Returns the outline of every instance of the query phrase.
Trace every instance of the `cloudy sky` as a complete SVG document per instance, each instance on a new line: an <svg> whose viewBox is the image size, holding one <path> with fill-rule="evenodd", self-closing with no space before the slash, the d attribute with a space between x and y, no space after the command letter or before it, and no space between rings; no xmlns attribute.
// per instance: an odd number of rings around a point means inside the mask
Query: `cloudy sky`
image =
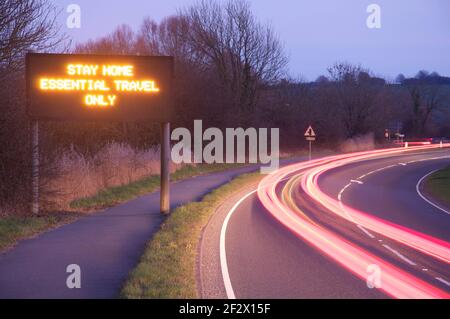
<svg viewBox="0 0 450 319"><path fill-rule="evenodd" d="M347 0L343 1L327 0L250 0L255 15L263 22L271 23L283 42L290 61L289 68L292 76L302 76L309 81L326 72L326 67L337 61L347 61L360 64L371 69L374 73L387 78L394 78L399 72L412 77L420 68L436 72L450 77L450 0ZM119 24L128 24L136 30L147 15L157 21L176 12L180 8L191 4L193 0L51 0L61 12L59 23L76 43L97 38L110 32ZM66 29L66 20L68 15L65 11L69 4L78 4L81 9L81 29ZM365 23L369 14L365 11L370 4L378 4L381 9L381 29L369 29Z"/></svg>

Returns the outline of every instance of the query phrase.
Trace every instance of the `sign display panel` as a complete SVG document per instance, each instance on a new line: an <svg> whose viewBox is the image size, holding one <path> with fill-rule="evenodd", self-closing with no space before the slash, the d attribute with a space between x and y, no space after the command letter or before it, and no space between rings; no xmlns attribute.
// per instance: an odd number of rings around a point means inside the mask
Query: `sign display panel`
<svg viewBox="0 0 450 319"><path fill-rule="evenodd" d="M89 55L65 54L39 54L31 53L26 55L27 87L27 103L28 113L31 118L41 120L76 120L95 121L99 120L114 121L145 121L168 122L172 119L173 105L173 94L172 90L173 72L173 58L162 56Z"/></svg>

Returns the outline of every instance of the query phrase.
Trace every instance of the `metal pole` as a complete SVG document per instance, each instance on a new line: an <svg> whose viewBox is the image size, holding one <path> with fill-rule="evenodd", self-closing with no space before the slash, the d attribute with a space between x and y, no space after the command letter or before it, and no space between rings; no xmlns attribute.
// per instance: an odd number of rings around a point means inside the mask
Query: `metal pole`
<svg viewBox="0 0 450 319"><path fill-rule="evenodd" d="M309 161L311 161L312 157L312 142L310 139L309 144Z"/></svg>
<svg viewBox="0 0 450 319"><path fill-rule="evenodd" d="M32 214L39 214L39 124L37 120L32 120L31 130L32 164Z"/></svg>
<svg viewBox="0 0 450 319"><path fill-rule="evenodd" d="M161 172L160 176L161 180L160 193L160 210L161 214L168 214L170 210L169 188L170 182L170 173L169 169L170 161L170 123L161 123Z"/></svg>

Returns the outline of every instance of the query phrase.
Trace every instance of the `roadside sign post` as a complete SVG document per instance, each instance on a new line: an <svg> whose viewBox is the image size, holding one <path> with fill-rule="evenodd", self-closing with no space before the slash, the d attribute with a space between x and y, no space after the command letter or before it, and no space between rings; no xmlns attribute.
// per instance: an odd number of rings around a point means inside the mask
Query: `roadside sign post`
<svg viewBox="0 0 450 319"><path fill-rule="evenodd" d="M32 169L32 196L31 209L34 214L39 214L39 121L50 121L137 122L141 121L158 122L161 126L161 188L160 213L167 214L170 210L169 192L170 178L170 122L173 117L173 96L174 58L169 56L90 55L84 54L49 54L27 53L26 60L27 111L31 123Z"/></svg>
<svg viewBox="0 0 450 319"><path fill-rule="evenodd" d="M312 142L316 140L316 135L311 125L310 125L306 131L304 135L307 141L309 141L309 161L311 161L312 157Z"/></svg>
<svg viewBox="0 0 450 319"><path fill-rule="evenodd" d="M170 123L166 122L167 123L161 123L161 157L160 192L160 210L161 214L168 214L170 210L170 196L169 192L170 178Z"/></svg>
<svg viewBox="0 0 450 319"><path fill-rule="evenodd" d="M32 192L32 214L39 214L39 122L36 120L31 120L31 147L32 159L31 168L32 178L31 182Z"/></svg>
<svg viewBox="0 0 450 319"><path fill-rule="evenodd" d="M312 140L309 140L309 161L311 161L312 157L311 159L312 155Z"/></svg>

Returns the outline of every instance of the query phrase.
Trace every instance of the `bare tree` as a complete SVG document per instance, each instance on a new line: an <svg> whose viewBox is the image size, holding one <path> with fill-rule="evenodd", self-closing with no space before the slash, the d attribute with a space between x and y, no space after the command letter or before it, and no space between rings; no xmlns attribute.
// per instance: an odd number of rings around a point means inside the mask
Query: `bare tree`
<svg viewBox="0 0 450 319"><path fill-rule="evenodd" d="M223 5L215 1L207 1L203 0L183 10L181 14L189 23L189 31L186 35L191 46L193 53L206 69L213 67L217 73L224 88L230 95L233 105L245 113L252 113L256 104L260 85L265 84L272 84L279 80L283 74L287 62L280 41L270 25L263 25L256 20L252 13L248 2L232 0Z"/></svg>
<svg viewBox="0 0 450 319"><path fill-rule="evenodd" d="M426 132L427 125L433 114L438 111L443 111L448 102L449 96L446 87L438 84L428 83L426 77L422 77L415 79L409 79L405 81L406 86L410 94L412 111L412 130L414 135L424 135Z"/></svg>
<svg viewBox="0 0 450 319"><path fill-rule="evenodd" d="M370 75L370 71L365 69L360 66L356 66L348 63L337 63L328 69L331 80L332 78L336 99L335 99L342 120L345 126L347 133L347 137L353 137L357 135L368 133L373 127L373 116L375 112L376 101L381 90L385 83L383 79L373 78Z"/></svg>
<svg viewBox="0 0 450 319"><path fill-rule="evenodd" d="M137 36L137 49L139 53L148 54L154 54L174 56L179 61L186 61L195 58L192 56L191 49L186 40L186 35L189 31L189 23L181 16L171 16L162 20L159 24L149 18L144 19Z"/></svg>
<svg viewBox="0 0 450 319"><path fill-rule="evenodd" d="M119 25L112 33L108 35L95 40L90 40L85 43L76 45L74 51L76 53L101 54L134 54L136 50L135 43L136 37L133 31L130 26L126 25Z"/></svg>
<svg viewBox="0 0 450 319"><path fill-rule="evenodd" d="M0 3L0 68L4 76L7 71L14 71L18 69L23 65L24 55L28 50L39 51L49 50L62 42L66 38L60 35L59 31L56 25L57 12L53 6L43 0L2 0Z"/></svg>
<svg viewBox="0 0 450 319"><path fill-rule="evenodd" d="M22 207L26 202L28 192L30 173L30 160L29 135L27 129L28 120L25 114L25 103L24 58L27 51L48 51L64 43L65 37L59 33L55 21L57 14L53 6L44 0L1 0L0 5L0 204L0 209L10 206L12 211ZM45 177L47 165L41 165L41 171Z"/></svg>

